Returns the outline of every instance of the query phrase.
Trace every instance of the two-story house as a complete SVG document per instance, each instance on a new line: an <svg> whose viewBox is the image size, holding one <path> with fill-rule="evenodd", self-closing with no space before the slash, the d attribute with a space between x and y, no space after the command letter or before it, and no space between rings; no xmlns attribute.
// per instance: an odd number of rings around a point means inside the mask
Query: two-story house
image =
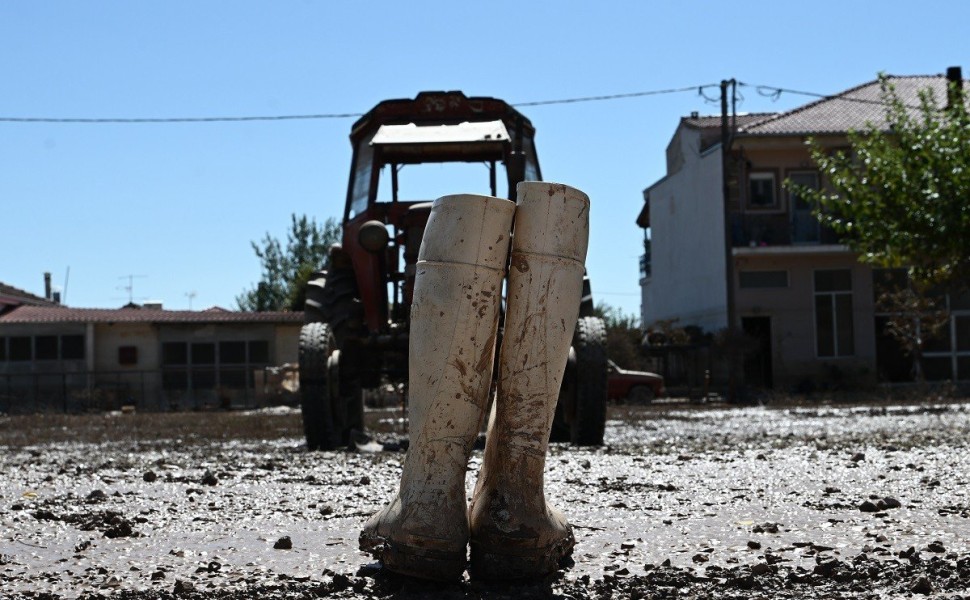
<svg viewBox="0 0 970 600"><path fill-rule="evenodd" d="M886 318L876 313L875 290L884 274L863 263L814 217L808 203L782 186L786 179L815 188L826 184L810 157L806 141L810 137L825 148L847 148L846 132L885 123L879 81L871 82L783 113L737 115L728 156L724 155L720 118L692 115L681 120L667 149L667 175L643 191L645 204L636 222L644 229L645 254L641 261L642 321L646 327L660 320L677 319L679 326L694 325L712 333L727 327L730 312L735 315L735 324L761 344L757 358L745 362L745 379L749 385L785 388L842 378L867 381L908 379L910 363L883 330ZM928 378L970 380L970 305L966 298L948 298L952 319L944 338L929 346L924 365ZM930 88L938 100L946 101L947 78L943 76L890 77L904 104L917 106L919 89Z"/></svg>

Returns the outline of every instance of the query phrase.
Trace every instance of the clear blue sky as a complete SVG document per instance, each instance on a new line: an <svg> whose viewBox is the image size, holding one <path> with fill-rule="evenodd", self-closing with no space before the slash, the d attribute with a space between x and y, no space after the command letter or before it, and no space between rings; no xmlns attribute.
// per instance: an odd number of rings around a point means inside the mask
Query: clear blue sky
<svg viewBox="0 0 970 600"><path fill-rule="evenodd" d="M0 4L0 117L205 117L364 112L382 99L414 96L420 90L453 90L522 102L638 92L715 83L723 79L833 94L873 78L877 74L942 74L952 64L970 71L970 3L955 1L692 2L401 2L69 1L6 0ZM0 281L40 294L45 270L61 288L70 269L66 303L82 307L117 307L128 301L125 276L134 275L134 300L161 300L168 309L194 308L235 307L235 297L259 279L259 265L249 243L266 235L285 236L291 212L323 219L341 214L349 166L349 119L185 124L0 124ZM719 108L694 92L616 100L521 108L537 127L537 145L544 177L580 188L592 197L589 269L597 299L639 315L638 257L642 252L642 232L634 223L642 204L642 190L664 175L664 150L680 117L694 111L713 115ZM773 101L747 86L739 111L787 110L812 99L787 93ZM443 179L444 192L485 192L484 170L477 189Z"/></svg>

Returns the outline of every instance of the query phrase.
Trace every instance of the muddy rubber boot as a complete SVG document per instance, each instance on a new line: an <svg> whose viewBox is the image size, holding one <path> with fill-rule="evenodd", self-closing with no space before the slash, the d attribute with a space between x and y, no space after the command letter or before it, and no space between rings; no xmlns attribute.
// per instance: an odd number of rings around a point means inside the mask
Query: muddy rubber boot
<svg viewBox="0 0 970 600"><path fill-rule="evenodd" d="M498 327L499 308L515 204L507 200L477 195L456 195L435 200L419 252L410 321L409 372L409 443L398 494L388 505L365 524L359 540L360 548L376 556L389 571L421 578L448 581L459 580L467 564L468 527L465 482L468 459L482 424L491 384Z"/></svg>
<svg viewBox="0 0 970 600"><path fill-rule="evenodd" d="M525 182L519 184L509 276L507 309L499 362L498 395L488 432L484 459L469 511L471 553L470 572L473 578L492 580L536 578L555 571L560 561L571 554L575 541L572 530L563 514L547 504L544 494L544 464L559 391L579 311L588 237L589 197L577 190L560 184Z"/></svg>

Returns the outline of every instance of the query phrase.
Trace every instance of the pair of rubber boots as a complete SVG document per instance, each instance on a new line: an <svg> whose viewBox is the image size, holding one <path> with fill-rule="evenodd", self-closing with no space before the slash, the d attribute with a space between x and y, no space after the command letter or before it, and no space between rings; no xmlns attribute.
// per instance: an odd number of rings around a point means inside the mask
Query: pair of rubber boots
<svg viewBox="0 0 970 600"><path fill-rule="evenodd" d="M562 513L545 503L543 475L549 435L580 304L588 235L589 199L583 192L561 184L524 182L517 185L517 204L493 197L470 195L445 196L434 202L419 253L411 313L409 371L410 443L397 496L366 523L360 537L360 548L374 555L388 571L421 578L448 581L459 580L468 564L471 577L482 580L508 580L540 577L557 570L560 561L571 554L575 541L570 526ZM499 354L498 390L488 431L484 459L470 506L466 506L465 474L472 449L485 417L491 388L503 281L507 264L509 269L503 340Z"/></svg>

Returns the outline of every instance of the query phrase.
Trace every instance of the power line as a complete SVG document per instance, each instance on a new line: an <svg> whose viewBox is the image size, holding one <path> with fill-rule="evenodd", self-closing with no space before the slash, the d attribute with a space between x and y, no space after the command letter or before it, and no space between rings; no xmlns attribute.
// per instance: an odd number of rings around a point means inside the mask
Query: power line
<svg viewBox="0 0 970 600"><path fill-rule="evenodd" d="M710 87L717 87L717 84L703 84L703 85L638 92L597 96L582 97L566 99L524 102L511 104L517 107L575 103L597 101L601 101L621 99L639 97L697 91L699 95L703 95L703 89Z"/></svg>
<svg viewBox="0 0 970 600"><path fill-rule="evenodd" d="M0 117L0 122L17 123L91 124L138 124L183 123L240 122L299 120L341 119L361 117L364 113L330 113L324 114L254 116L229 117L225 116L201 117L145 118L72 118L30 117ZM702 95L705 88L716 87L714 83L705 85L607 95L514 103L512 106L521 107L603 101L696 91Z"/></svg>
<svg viewBox="0 0 970 600"><path fill-rule="evenodd" d="M328 114L286 115L264 116L222 117L186 117L164 118L59 118L37 117L0 117L0 122L31 123L67 123L100 124L112 123L119 124L150 123L189 123L212 122L238 122L328 119L338 119L360 117L364 113L335 113Z"/></svg>
<svg viewBox="0 0 970 600"><path fill-rule="evenodd" d="M93 118L15 117L0 117L0 122L13 123L88 124L150 124L185 123L242 122L341 119L362 117L365 113L331 113L284 115L189 117L143 118ZM699 85L626 93L512 103L516 107L529 107L604 101L690 92L694 91L708 102L716 102L718 98L706 95L705 90L709 88L717 88L719 84L703 84ZM836 100L881 106L890 106L886 102L879 100L856 98L842 94L832 95L768 85L752 84L738 81L738 87L754 87L759 95L776 100L784 93L812 97L827 100ZM915 106L904 105L908 108L919 109Z"/></svg>
<svg viewBox="0 0 970 600"><path fill-rule="evenodd" d="M891 106L891 104L881 100L868 99L864 98L857 98L845 95L846 93L832 95L791 89L774 86L744 83L745 82L738 82L738 86L743 87L754 87L759 95L776 100L784 93L813 97L825 100L839 100L849 102L887 107ZM918 109L921 107L903 104L904 108Z"/></svg>

